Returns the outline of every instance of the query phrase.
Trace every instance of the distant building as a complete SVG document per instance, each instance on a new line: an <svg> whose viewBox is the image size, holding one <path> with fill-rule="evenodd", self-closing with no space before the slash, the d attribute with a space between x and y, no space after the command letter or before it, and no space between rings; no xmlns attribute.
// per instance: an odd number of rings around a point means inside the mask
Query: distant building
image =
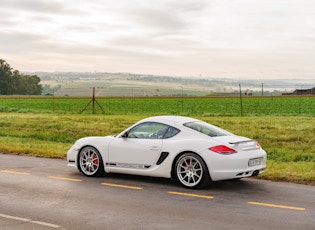
<svg viewBox="0 0 315 230"><path fill-rule="evenodd" d="M293 95L315 95L315 87L314 87L310 89L296 89L293 93Z"/></svg>
<svg viewBox="0 0 315 230"><path fill-rule="evenodd" d="M290 93L282 93L282 95L315 95L315 87L314 87L310 89L296 89L294 92Z"/></svg>

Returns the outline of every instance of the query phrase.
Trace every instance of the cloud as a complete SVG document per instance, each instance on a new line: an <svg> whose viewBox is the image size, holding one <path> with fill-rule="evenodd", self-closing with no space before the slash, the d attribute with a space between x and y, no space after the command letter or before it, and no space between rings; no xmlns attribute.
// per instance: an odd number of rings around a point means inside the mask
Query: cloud
<svg viewBox="0 0 315 230"><path fill-rule="evenodd" d="M0 35L0 44L4 44L6 45L0 46L0 53L16 53L14 54L24 53L34 48L38 49L38 44L40 44L44 38L41 36L33 35L26 33L9 33L1 32Z"/></svg>
<svg viewBox="0 0 315 230"><path fill-rule="evenodd" d="M9 10L17 12L17 11L45 13L46 14L57 14L70 13L77 12L77 10L74 10L70 7L65 4L64 5L64 1L48 0L1 0L1 5L3 10L4 9Z"/></svg>
<svg viewBox="0 0 315 230"><path fill-rule="evenodd" d="M39 67L43 70L72 70L84 71L90 69L102 71L135 72L152 74L187 75L239 75L261 75L261 73L290 73L304 69L311 72L315 72L315 66L312 62L315 54L315 3L310 0L266 0L262 1L242 0L159 0L154 1L136 0L113 1L109 0L92 0L88 1L78 0L0 0L1 5L0 32L0 57L15 65L18 70L36 71Z"/></svg>
<svg viewBox="0 0 315 230"><path fill-rule="evenodd" d="M151 3L135 8L130 11L132 16L131 17L135 18L138 23L144 26L151 28L165 29L174 33L187 28L190 23L193 16L198 14L198 12L204 10L207 6L206 1L184 1L164 1L160 2L157 6L152 5Z"/></svg>

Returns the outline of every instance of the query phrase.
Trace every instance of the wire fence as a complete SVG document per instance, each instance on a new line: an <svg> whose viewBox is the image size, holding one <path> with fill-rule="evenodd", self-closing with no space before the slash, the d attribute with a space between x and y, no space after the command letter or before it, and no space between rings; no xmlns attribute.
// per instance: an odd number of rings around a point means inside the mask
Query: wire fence
<svg viewBox="0 0 315 230"><path fill-rule="evenodd" d="M181 97L106 97L94 98L98 101L93 110L91 105L87 105L92 99L87 97L43 97L21 97L0 97L0 112L36 113L73 114L80 114L85 106L86 108L82 113L87 114L126 115L155 115L168 114L179 115L202 116L264 116L268 115L285 116L315 116L315 96L271 97Z"/></svg>

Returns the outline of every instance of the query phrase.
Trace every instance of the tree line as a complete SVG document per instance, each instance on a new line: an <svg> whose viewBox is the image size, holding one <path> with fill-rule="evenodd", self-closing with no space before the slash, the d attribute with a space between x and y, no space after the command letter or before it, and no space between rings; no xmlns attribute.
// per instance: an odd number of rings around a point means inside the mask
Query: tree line
<svg viewBox="0 0 315 230"><path fill-rule="evenodd" d="M40 95L42 92L42 85L38 84L40 83L40 78L36 75L27 75L21 74L18 70L14 70L5 60L1 59L0 60L0 95L12 95L16 94L21 95Z"/></svg>

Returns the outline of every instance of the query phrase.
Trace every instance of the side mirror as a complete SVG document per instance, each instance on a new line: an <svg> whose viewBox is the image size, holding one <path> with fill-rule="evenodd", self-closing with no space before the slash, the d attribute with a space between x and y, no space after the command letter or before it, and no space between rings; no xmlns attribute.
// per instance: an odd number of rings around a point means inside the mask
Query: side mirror
<svg viewBox="0 0 315 230"><path fill-rule="evenodd" d="M128 136L128 131L127 131L120 137L125 138L129 137Z"/></svg>

